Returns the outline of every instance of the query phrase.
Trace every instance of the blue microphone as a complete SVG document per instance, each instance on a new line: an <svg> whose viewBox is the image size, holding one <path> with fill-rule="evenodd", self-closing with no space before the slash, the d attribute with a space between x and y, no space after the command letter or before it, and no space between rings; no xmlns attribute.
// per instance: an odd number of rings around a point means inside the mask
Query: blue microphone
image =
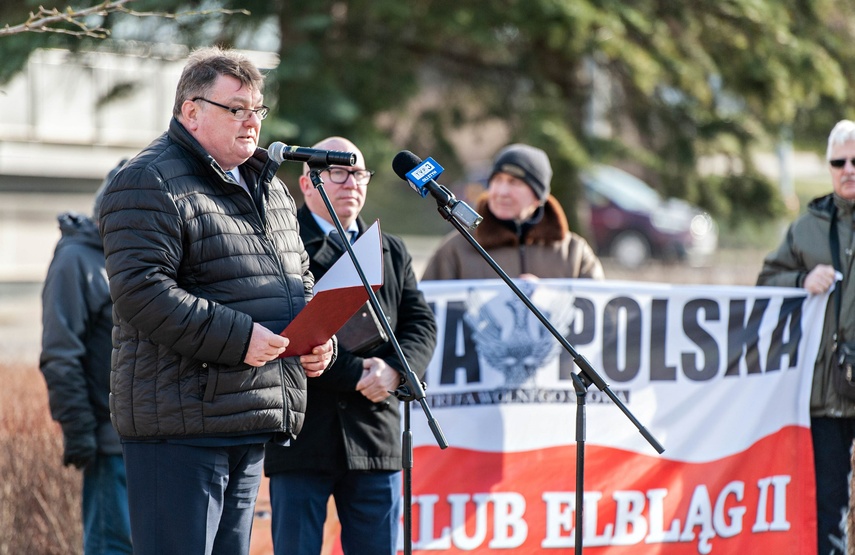
<svg viewBox="0 0 855 555"><path fill-rule="evenodd" d="M444 169L430 157L423 161L410 151L405 150L398 153L393 160L392 165L395 172L400 178L404 180L423 198L429 193L436 198L439 207L445 209L459 222L468 228L473 229L479 225L483 219L480 215L465 203L459 200L444 186L434 180Z"/></svg>
<svg viewBox="0 0 855 555"><path fill-rule="evenodd" d="M445 170L437 162L429 156L426 160L422 161L411 170L405 174L406 179L412 188L419 193L422 198L426 197L429 192L428 185L431 181L435 182L436 178Z"/></svg>

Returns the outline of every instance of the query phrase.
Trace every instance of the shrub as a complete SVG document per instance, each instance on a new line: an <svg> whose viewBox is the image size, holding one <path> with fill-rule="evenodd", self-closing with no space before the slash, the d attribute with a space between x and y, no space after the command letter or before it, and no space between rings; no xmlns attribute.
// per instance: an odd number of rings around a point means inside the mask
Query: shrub
<svg viewBox="0 0 855 555"><path fill-rule="evenodd" d="M50 417L45 382L38 368L31 364L0 362L0 441L0 555L16 555L25 553L35 555L64 555L82 553L81 496L81 473L75 469L62 467L62 436L59 427Z"/></svg>

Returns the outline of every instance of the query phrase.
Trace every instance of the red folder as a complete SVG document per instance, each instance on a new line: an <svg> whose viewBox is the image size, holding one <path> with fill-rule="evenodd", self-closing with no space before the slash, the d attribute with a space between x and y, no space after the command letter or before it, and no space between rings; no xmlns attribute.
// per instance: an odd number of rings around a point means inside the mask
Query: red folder
<svg viewBox="0 0 855 555"><path fill-rule="evenodd" d="M326 343L360 308L368 299L368 294L349 255L345 252L339 259L316 283L314 289L314 296L285 329L279 334L289 339L290 343L280 358L310 354L313 347ZM372 289L376 292L383 285L383 267L382 244L378 220L373 225L355 241L352 247L361 268Z"/></svg>

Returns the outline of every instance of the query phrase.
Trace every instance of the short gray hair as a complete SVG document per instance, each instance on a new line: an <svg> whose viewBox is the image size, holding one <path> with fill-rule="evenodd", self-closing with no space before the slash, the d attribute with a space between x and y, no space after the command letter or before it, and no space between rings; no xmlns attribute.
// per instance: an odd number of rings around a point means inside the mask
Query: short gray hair
<svg viewBox="0 0 855 555"><path fill-rule="evenodd" d="M264 79L263 74L249 58L237 51L224 49L217 47L207 47L195 50L189 57L188 61L183 70L177 86L173 114L177 118L181 113L181 107L186 100L191 100L198 96L206 96L220 75L235 77L244 85L263 93Z"/></svg>
<svg viewBox="0 0 855 555"><path fill-rule="evenodd" d="M848 120L841 120L833 128L829 136L826 157L827 161L831 159L831 154L834 146L855 140L855 122Z"/></svg>

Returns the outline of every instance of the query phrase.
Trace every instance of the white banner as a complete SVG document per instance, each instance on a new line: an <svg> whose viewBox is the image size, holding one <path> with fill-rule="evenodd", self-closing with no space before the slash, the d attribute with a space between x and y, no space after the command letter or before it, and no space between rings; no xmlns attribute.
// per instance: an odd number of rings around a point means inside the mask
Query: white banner
<svg viewBox="0 0 855 555"><path fill-rule="evenodd" d="M815 555L814 487L808 406L812 375L827 297L808 297L803 289L756 287L683 286L592 280L516 281L542 313L605 382L633 416L666 448L659 455L608 395L591 385L585 394L584 543L585 553L616 555L629 554L781 553ZM411 421L415 444L413 476L413 546L416 551L458 553L569 553L574 544L577 395L571 377L580 368L530 310L499 280L425 282L420 285L437 316L438 346L426 375L426 399L450 446L441 451L417 403L413 403Z"/></svg>

